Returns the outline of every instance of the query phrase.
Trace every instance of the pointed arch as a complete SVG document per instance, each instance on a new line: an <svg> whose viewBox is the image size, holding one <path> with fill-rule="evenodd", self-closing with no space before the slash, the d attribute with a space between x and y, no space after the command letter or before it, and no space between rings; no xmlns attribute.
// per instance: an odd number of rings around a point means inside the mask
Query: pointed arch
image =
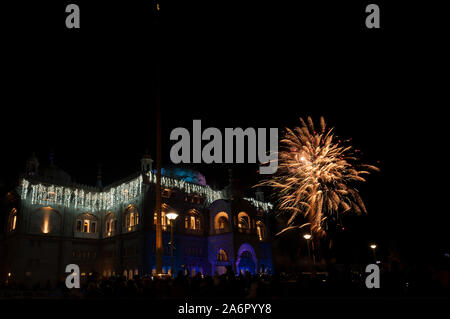
<svg viewBox="0 0 450 319"><path fill-rule="evenodd" d="M262 221L258 220L256 223L257 233L259 241L264 241L267 237L267 231L265 225Z"/></svg>
<svg viewBox="0 0 450 319"><path fill-rule="evenodd" d="M16 230L17 224L17 209L15 208L13 208L9 214L8 219L8 225L7 223L8 228L8 232L12 232L12 231Z"/></svg>
<svg viewBox="0 0 450 319"><path fill-rule="evenodd" d="M215 215L214 220L214 229L217 231L230 231L229 214L223 211Z"/></svg>
<svg viewBox="0 0 450 319"><path fill-rule="evenodd" d="M238 269L238 271L242 268L241 262L245 261L243 260L250 259L253 263L254 264L249 266L254 269L252 269L248 270L253 273L255 272L257 268L258 262L254 248L249 244L247 243L243 243L238 250L236 264L236 269Z"/></svg>

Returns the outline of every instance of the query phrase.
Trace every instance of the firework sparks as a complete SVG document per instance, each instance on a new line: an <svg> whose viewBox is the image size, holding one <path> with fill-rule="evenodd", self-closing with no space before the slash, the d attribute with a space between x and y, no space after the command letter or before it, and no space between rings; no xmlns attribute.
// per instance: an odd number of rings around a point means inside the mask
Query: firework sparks
<svg viewBox="0 0 450 319"><path fill-rule="evenodd" d="M286 129L286 134L281 141L282 149L279 154L279 166L277 174L270 179L262 182L257 186L268 186L276 190L280 212L287 212L291 215L286 226L280 233L290 229L309 226L313 234L318 238L325 236L324 223L328 217L336 217L346 212L352 211L358 214L367 213L364 203L358 192L354 187L360 182L366 181L363 176L368 174L372 171L380 171L377 167L360 163L359 157L354 156L358 151L347 145L335 137L332 129L327 129L324 117L320 118L320 131L316 132L312 119L308 116L307 123L300 117L301 126L293 129ZM300 214L306 218L307 223L300 225L296 225L296 219Z"/></svg>

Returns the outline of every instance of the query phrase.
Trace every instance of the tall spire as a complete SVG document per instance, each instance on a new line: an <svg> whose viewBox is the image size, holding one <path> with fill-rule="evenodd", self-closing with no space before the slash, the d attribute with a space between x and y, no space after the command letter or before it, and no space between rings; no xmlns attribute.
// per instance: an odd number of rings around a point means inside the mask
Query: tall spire
<svg viewBox="0 0 450 319"><path fill-rule="evenodd" d="M101 190L103 189L102 178L102 164L100 163L98 164L97 177L97 182L96 187L100 189Z"/></svg>
<svg viewBox="0 0 450 319"><path fill-rule="evenodd" d="M234 199L236 194L235 183L235 179L233 175L233 171L230 167L230 169L228 169L228 184L225 188L224 190L224 194L225 198L230 199Z"/></svg>
<svg viewBox="0 0 450 319"><path fill-rule="evenodd" d="M54 151L55 150L51 149L49 155L49 161L50 165L54 165Z"/></svg>
<svg viewBox="0 0 450 319"><path fill-rule="evenodd" d="M233 169L229 168L228 171L228 180L230 185L232 185L234 179L233 176Z"/></svg>

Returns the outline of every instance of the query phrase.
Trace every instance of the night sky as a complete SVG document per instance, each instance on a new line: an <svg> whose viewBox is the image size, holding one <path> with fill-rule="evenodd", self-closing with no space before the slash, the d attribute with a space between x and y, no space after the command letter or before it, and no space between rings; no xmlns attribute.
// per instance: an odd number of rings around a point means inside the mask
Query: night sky
<svg viewBox="0 0 450 319"><path fill-rule="evenodd" d="M447 231L444 184L446 169L444 112L448 86L448 63L437 19L425 22L421 17L428 11L409 7L402 1L396 5L378 0L382 10L382 30L363 30L365 1L339 1L344 3L307 1L297 8L288 1L266 4L256 2L246 6L239 2L222 1L210 4L194 1L175 7L162 3L160 45L156 40L150 3L106 1L76 1L81 7L81 30L65 30L65 2L47 1L43 4L9 4L1 21L3 44L0 133L2 140L2 161L0 181L8 186L24 168L26 159L35 151L43 167L47 165L50 149L54 151L55 164L68 172L79 183L95 185L97 164L103 164L103 182L107 185L140 169L140 159L147 147L155 159L155 130L156 72L158 64L161 71L161 97L163 136L163 166L169 166L170 130L180 126L192 130L192 119L202 119L202 127L274 127L283 128L297 126L299 117L312 116L316 123L322 114L341 138L352 138L354 147L362 150L364 161L380 166L382 172L371 176L361 190L369 212L360 232L375 239L394 239L413 251L421 252L446 247ZM205 174L208 183L223 187L227 184L228 168L232 168L243 184L250 186L258 182L257 165L223 165L191 165Z"/></svg>

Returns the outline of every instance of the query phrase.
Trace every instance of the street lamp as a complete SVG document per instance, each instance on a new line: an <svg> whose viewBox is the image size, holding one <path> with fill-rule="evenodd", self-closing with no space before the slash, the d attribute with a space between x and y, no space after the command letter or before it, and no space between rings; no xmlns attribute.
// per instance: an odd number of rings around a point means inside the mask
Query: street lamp
<svg viewBox="0 0 450 319"><path fill-rule="evenodd" d="M311 234L304 234L303 237L306 241L308 250L308 257L311 258L311 254L310 249L309 241L311 238L312 237Z"/></svg>
<svg viewBox="0 0 450 319"><path fill-rule="evenodd" d="M170 239L169 246L170 244L171 262L171 269L170 267L171 272L171 276L173 276L173 252L174 248L173 239L173 233L174 225L173 225L175 220L178 216L178 214L174 212L169 212L171 213L166 214L166 216L170 221L171 230L170 233Z"/></svg>
<svg viewBox="0 0 450 319"><path fill-rule="evenodd" d="M167 213L166 216L170 221L171 219L171 221L176 219L178 216L178 214L174 212L169 212L171 213Z"/></svg>
<svg viewBox="0 0 450 319"><path fill-rule="evenodd" d="M374 257L375 263L377 259L376 258L376 251L377 245L374 243L373 243L368 246L372 249Z"/></svg>

